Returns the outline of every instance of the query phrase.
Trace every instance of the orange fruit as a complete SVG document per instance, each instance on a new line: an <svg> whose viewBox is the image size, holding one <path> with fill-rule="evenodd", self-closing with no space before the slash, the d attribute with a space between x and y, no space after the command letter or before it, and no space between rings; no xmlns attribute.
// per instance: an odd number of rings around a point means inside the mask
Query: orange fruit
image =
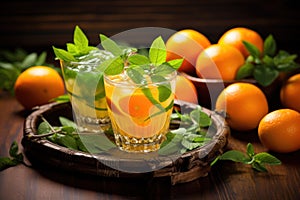
<svg viewBox="0 0 300 200"><path fill-rule="evenodd" d="M264 42L261 36L255 31L247 28L241 27L235 27L237 28L233 28L225 32L220 38L218 42L220 44L228 44L233 46L239 50L244 56L245 57L247 57L249 54L248 50L247 50L242 42L243 40L248 42L256 46L260 51L261 52L263 52L263 48Z"/></svg>
<svg viewBox="0 0 300 200"><path fill-rule="evenodd" d="M202 50L211 45L211 44L207 37L201 33L195 30L189 29L185 29L175 33L168 39L166 43L167 55L167 60L171 60L175 59L184 58L184 60L181 66L178 70L181 71L191 74L195 73L195 66L197 57Z"/></svg>
<svg viewBox="0 0 300 200"><path fill-rule="evenodd" d="M222 112L226 111L226 120L231 128L235 130L242 131L246 131L251 130L257 128L260 121L268 112L268 103L266 98L263 92L256 86L252 84L248 83L233 83L225 88L219 95L216 102L216 111Z"/></svg>
<svg viewBox="0 0 300 200"><path fill-rule="evenodd" d="M151 109L154 105L152 103L145 95L141 94L134 94L136 95L129 96L123 97L125 98L120 99L119 104L120 108L132 118L134 122L140 125L141 126L145 126L149 124L150 122L151 121L146 119L150 116Z"/></svg>
<svg viewBox="0 0 300 200"><path fill-rule="evenodd" d="M299 113L300 111L300 97L299 93L300 89L300 74L296 74L292 76L282 85L280 92L280 98L281 102L284 107L293 109L298 111Z"/></svg>
<svg viewBox="0 0 300 200"><path fill-rule="evenodd" d="M213 79L234 80L236 76L238 69L244 64L245 60L242 54L235 48L229 45L213 44L200 53L197 59L196 64L196 73L200 78Z"/></svg>
<svg viewBox="0 0 300 200"><path fill-rule="evenodd" d="M42 105L48 103L52 99L65 93L64 83L59 73L52 68L44 66L35 66L29 68L20 74L15 83L14 88L15 96L19 103L24 106L25 109L31 109L32 107Z"/></svg>
<svg viewBox="0 0 300 200"><path fill-rule="evenodd" d="M187 78L182 75L177 75L176 80L175 99L176 99L189 102L191 103L198 104L198 100L197 91L195 85Z"/></svg>
<svg viewBox="0 0 300 200"><path fill-rule="evenodd" d="M263 118L259 124L258 131L258 135L261 142L264 146L270 150L277 152L283 153L287 153L299 150L300 148L300 113L294 110L288 109L280 109L272 112L268 114Z"/></svg>

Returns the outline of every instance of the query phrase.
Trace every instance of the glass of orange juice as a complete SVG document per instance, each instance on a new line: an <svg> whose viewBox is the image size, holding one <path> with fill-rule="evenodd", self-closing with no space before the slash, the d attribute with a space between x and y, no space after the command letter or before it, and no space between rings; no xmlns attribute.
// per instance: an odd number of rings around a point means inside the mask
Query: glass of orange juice
<svg viewBox="0 0 300 200"><path fill-rule="evenodd" d="M122 150L129 152L150 152L158 150L169 128L170 119L173 107L176 78L176 70L162 78L156 79L154 74L149 75L147 71L143 72L142 83L135 83L132 79L127 76L126 71L122 73L117 75L104 75L104 83L108 108L108 113L114 133L116 145Z"/></svg>
<svg viewBox="0 0 300 200"><path fill-rule="evenodd" d="M104 86L103 77L103 71L99 70L99 65L106 60L112 57L112 53L102 50L93 50L87 55L78 58L78 62L66 62L61 60L61 66L65 84L68 95L69 95L72 106L75 121L78 126L80 132L102 132L104 126L105 128L110 121L108 116L107 109Z"/></svg>

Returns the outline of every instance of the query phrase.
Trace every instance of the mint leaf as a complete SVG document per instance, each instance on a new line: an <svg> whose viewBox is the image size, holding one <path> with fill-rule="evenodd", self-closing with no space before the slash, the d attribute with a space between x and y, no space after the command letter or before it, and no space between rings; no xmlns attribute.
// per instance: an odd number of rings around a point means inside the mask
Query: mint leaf
<svg viewBox="0 0 300 200"><path fill-rule="evenodd" d="M167 60L167 64L169 64L173 69L178 70L182 64L184 59L176 59L168 61Z"/></svg>
<svg viewBox="0 0 300 200"><path fill-rule="evenodd" d="M267 172L267 170L264 165L258 162L254 162L251 164L252 168L253 168L258 171L263 172Z"/></svg>
<svg viewBox="0 0 300 200"><path fill-rule="evenodd" d="M76 26L74 31L74 35L73 38L75 46L77 46L79 49L83 49L88 46L88 42L89 43L87 38L85 34L83 32L79 27L80 26Z"/></svg>
<svg viewBox="0 0 300 200"><path fill-rule="evenodd" d="M70 53L65 50L57 48L53 46L54 54L56 55L56 59L59 59L65 61L65 62L76 61L75 57Z"/></svg>
<svg viewBox="0 0 300 200"><path fill-rule="evenodd" d="M276 51L277 47L276 42L272 35L270 35L265 39L264 44L264 55L267 55L273 57L276 53Z"/></svg>
<svg viewBox="0 0 300 200"><path fill-rule="evenodd" d="M162 64L158 67L154 68L153 73L161 76L166 76L174 72L175 70L176 69L172 68L172 66L167 63L164 63Z"/></svg>
<svg viewBox="0 0 300 200"><path fill-rule="evenodd" d="M11 145L10 147L9 154L11 157L16 157L18 152L18 145L16 141L14 141Z"/></svg>
<svg viewBox="0 0 300 200"><path fill-rule="evenodd" d="M76 45L72 43L68 43L66 44L67 46L67 50L70 54L75 55L81 54L80 53L80 51Z"/></svg>
<svg viewBox="0 0 300 200"><path fill-rule="evenodd" d="M119 56L123 54L123 51L114 41L102 34L100 34L100 38L102 47L106 50L110 52L115 56Z"/></svg>
<svg viewBox="0 0 300 200"><path fill-rule="evenodd" d="M211 125L212 124L212 120L211 119L206 113L202 111L200 106L197 107L197 108L190 112L190 117L192 121L201 127L207 127Z"/></svg>
<svg viewBox="0 0 300 200"><path fill-rule="evenodd" d="M240 67L237 73L236 79L239 80L252 76L255 66L251 63L247 62L245 64Z"/></svg>
<svg viewBox="0 0 300 200"><path fill-rule="evenodd" d="M170 96L172 93L171 89L171 85L170 84L166 82L167 80L162 76L158 75L154 75L150 77L152 78L151 79L153 83L161 83L165 82L167 83L162 84L164 85L160 84L158 87L159 95L159 101L162 102L166 101Z"/></svg>
<svg viewBox="0 0 300 200"><path fill-rule="evenodd" d="M249 162L250 159L243 154L242 152L235 150L231 150L229 151L228 151L223 154L219 157L219 160L230 160L236 162L246 163Z"/></svg>
<svg viewBox="0 0 300 200"><path fill-rule="evenodd" d="M247 148L247 154L249 157L253 157L255 154L253 146L251 143L248 143Z"/></svg>
<svg viewBox="0 0 300 200"><path fill-rule="evenodd" d="M19 164L23 163L23 155L22 153L18 153L18 145L16 141L14 141L11 145L9 151L9 153L10 157L0 157L0 171L1 171L7 168L18 165Z"/></svg>
<svg viewBox="0 0 300 200"><path fill-rule="evenodd" d="M99 70L104 71L106 75L116 75L122 73L124 69L124 63L123 59L119 56L105 61L101 64Z"/></svg>
<svg viewBox="0 0 300 200"><path fill-rule="evenodd" d="M140 71L139 68L141 67L137 66L135 68L133 67L127 69L127 74L131 79L134 83L143 85L147 84L147 81L143 75Z"/></svg>
<svg viewBox="0 0 300 200"><path fill-rule="evenodd" d="M61 145L71 149L75 150L79 149L77 147L77 143L75 139L73 139L75 138L69 135L62 135L64 136L57 137L56 142Z"/></svg>
<svg viewBox="0 0 300 200"><path fill-rule="evenodd" d="M50 100L50 102L54 101L55 102L61 103L70 102L70 99L68 94L64 94L66 95L61 95L57 97Z"/></svg>
<svg viewBox="0 0 300 200"><path fill-rule="evenodd" d="M152 63L156 66L158 66L165 62L166 60L166 54L167 56L166 48L165 44L161 36L159 36L159 37L155 39L151 45L149 52L149 58L151 62Z"/></svg>
<svg viewBox="0 0 300 200"><path fill-rule="evenodd" d="M34 64L38 66L43 65L44 65L44 64L46 61L47 53L46 52L42 52L37 58Z"/></svg>
<svg viewBox="0 0 300 200"><path fill-rule="evenodd" d="M59 120L62 125L63 126L67 126L71 127L75 129L77 129L77 125L72 121L64 117L60 116L59 119Z"/></svg>
<svg viewBox="0 0 300 200"><path fill-rule="evenodd" d="M51 127L50 127L49 123L48 123L44 121L40 123L37 130L37 134L45 134L50 132L51 131Z"/></svg>
<svg viewBox="0 0 300 200"><path fill-rule="evenodd" d="M128 61L130 65L141 65L150 64L150 60L146 56L138 54L133 54L135 55L132 55L128 57Z"/></svg>
<svg viewBox="0 0 300 200"><path fill-rule="evenodd" d="M3 170L13 166L15 166L20 163L15 160L8 157L0 157L0 171L4 171Z"/></svg>
<svg viewBox="0 0 300 200"><path fill-rule="evenodd" d="M254 45L246 41L243 41L243 43L247 50L249 51L250 55L251 55L255 58L260 58L260 54L261 54L258 48Z"/></svg>
<svg viewBox="0 0 300 200"><path fill-rule="evenodd" d="M263 65L260 65L254 69L253 75L257 82L263 86L267 86L269 85L278 77L279 73L278 71L272 68L267 67Z"/></svg>
<svg viewBox="0 0 300 200"><path fill-rule="evenodd" d="M263 163L271 165L280 165L281 163L281 161L275 157L269 154L270 153L263 152L261 153L259 153L254 156L254 160L255 158L256 162Z"/></svg>

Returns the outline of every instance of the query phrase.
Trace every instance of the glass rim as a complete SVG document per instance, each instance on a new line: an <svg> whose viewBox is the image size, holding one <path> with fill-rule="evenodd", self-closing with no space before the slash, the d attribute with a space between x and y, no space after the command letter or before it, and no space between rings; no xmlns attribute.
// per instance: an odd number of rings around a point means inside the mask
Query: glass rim
<svg viewBox="0 0 300 200"><path fill-rule="evenodd" d="M168 83L169 83L175 79L178 74L176 70L175 71L169 74L168 76L169 76L166 80L159 82L153 82L145 84L138 84L134 83L131 81L115 81L110 78L111 77L116 77L120 75L121 74L113 75L108 75L104 73L103 76L105 80L106 81L110 84L119 87L136 88L141 87L145 87L161 85Z"/></svg>

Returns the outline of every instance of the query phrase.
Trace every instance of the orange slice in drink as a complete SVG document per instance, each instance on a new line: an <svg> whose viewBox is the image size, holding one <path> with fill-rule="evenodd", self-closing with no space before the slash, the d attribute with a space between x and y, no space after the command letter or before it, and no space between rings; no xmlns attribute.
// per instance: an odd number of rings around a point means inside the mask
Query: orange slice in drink
<svg viewBox="0 0 300 200"><path fill-rule="evenodd" d="M151 120L149 119L151 110L153 107L153 105L149 99L145 96L141 94L135 94L131 96L126 96L121 99L120 98L119 105L121 109L121 110L127 114L132 118L134 122L141 126L145 126L149 124Z"/></svg>

